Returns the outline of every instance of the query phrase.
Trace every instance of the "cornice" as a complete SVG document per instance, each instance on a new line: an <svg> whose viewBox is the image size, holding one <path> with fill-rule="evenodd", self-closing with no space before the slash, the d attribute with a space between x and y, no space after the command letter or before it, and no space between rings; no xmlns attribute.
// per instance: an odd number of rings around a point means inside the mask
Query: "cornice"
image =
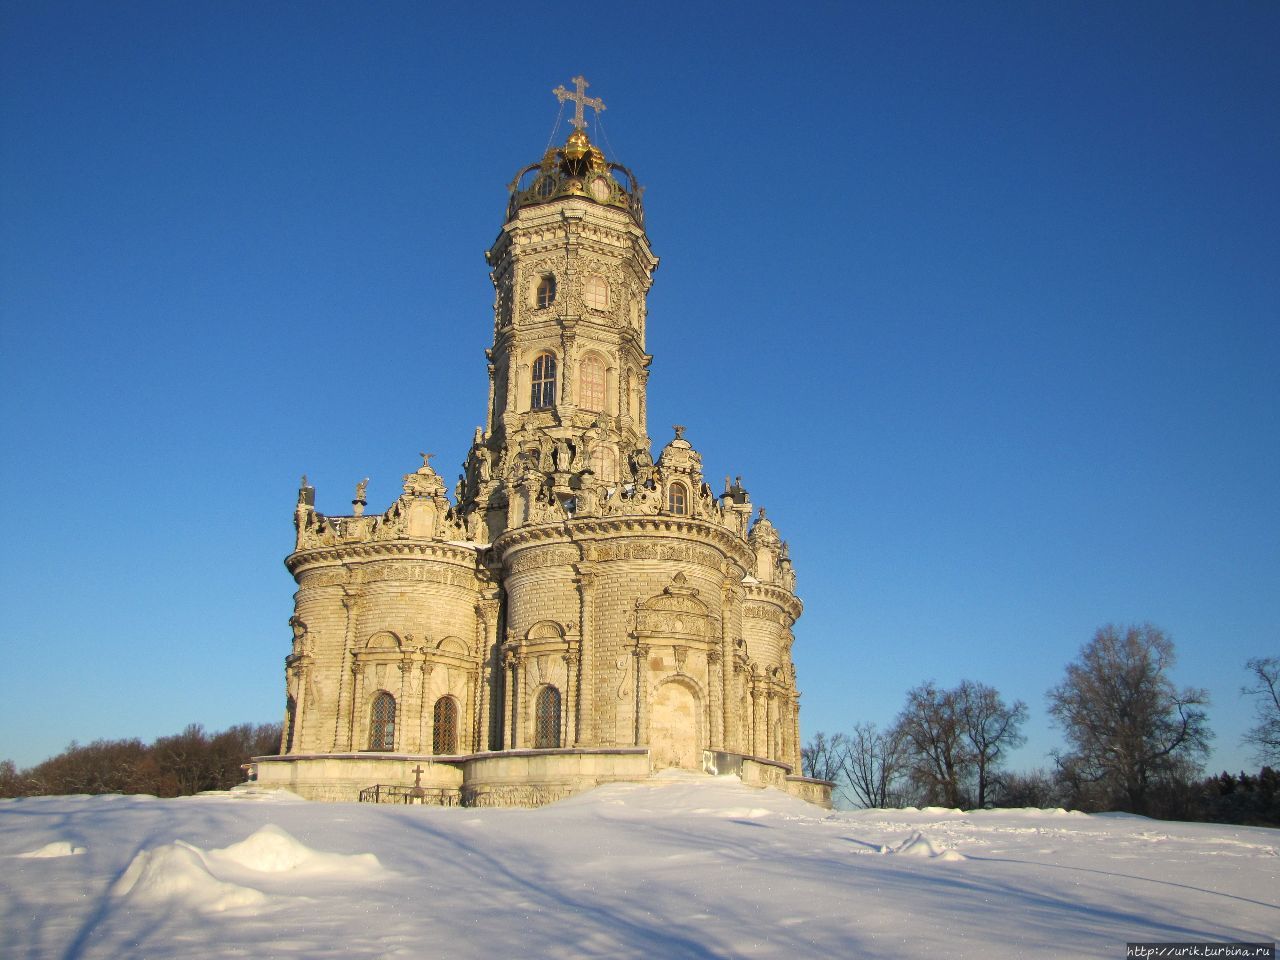
<svg viewBox="0 0 1280 960"><path fill-rule="evenodd" d="M775 585L760 583L748 583L743 585L744 601L752 601L768 603L781 608L790 616L793 621L799 618L803 610L803 602L789 591Z"/></svg>
<svg viewBox="0 0 1280 960"><path fill-rule="evenodd" d="M750 569L753 557L746 542L720 525L694 518L661 515L653 516L624 516L574 519L539 525L527 525L502 533L493 543L494 554L502 558L528 547L544 544L589 543L617 538L661 536L676 539L700 541L739 561L746 569Z"/></svg>
<svg viewBox="0 0 1280 960"><path fill-rule="evenodd" d="M447 542L414 540L387 540L340 544L297 551L286 557L285 564L288 570L295 575L306 568L353 561L366 562L383 559L410 558L443 562L475 570L478 556L484 545L473 546Z"/></svg>

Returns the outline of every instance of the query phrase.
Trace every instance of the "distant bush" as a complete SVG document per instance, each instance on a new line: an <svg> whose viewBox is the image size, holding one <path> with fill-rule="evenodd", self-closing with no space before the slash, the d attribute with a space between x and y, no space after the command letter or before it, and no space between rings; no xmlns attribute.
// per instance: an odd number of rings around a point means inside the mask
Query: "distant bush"
<svg viewBox="0 0 1280 960"><path fill-rule="evenodd" d="M1197 820L1257 826L1280 827L1280 772L1265 765L1255 776L1242 772L1236 775L1225 772L1208 778L1196 786L1193 802Z"/></svg>
<svg viewBox="0 0 1280 960"><path fill-rule="evenodd" d="M63 752L28 769L19 770L11 760L0 761L0 798L65 794L142 793L165 797L189 795L206 790L228 789L245 780L241 767L250 757L278 754L282 727L277 724L241 724L211 735L199 724L189 725L182 733L159 738L148 747L140 739L98 740L83 746L73 741Z"/></svg>

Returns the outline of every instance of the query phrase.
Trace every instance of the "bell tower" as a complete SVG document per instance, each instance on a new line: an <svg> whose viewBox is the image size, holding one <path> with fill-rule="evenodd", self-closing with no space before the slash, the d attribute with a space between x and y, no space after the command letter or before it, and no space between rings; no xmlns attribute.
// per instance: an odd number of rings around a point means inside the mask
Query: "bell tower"
<svg viewBox="0 0 1280 960"><path fill-rule="evenodd" d="M645 398L650 357L645 350L646 298L657 263L645 231L641 188L628 168L609 160L587 135L584 106L602 112L603 102L585 96L586 80L577 76L575 92L559 87L552 93L575 106L571 132L563 146L549 148L540 161L523 168L511 182L506 221L486 256L495 290L493 346L486 351L490 383L486 425L475 437L465 476L464 513L485 512L487 532L470 524L478 539L491 539L504 529L505 508L499 490L531 469L546 475L561 502L572 499L574 479L589 469L596 483L608 486L630 478L634 463L651 464Z"/></svg>

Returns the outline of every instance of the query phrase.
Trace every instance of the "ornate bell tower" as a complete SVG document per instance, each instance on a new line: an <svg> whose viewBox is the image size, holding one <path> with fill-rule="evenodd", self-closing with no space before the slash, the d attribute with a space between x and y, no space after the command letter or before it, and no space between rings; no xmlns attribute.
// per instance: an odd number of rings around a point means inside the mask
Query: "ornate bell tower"
<svg viewBox="0 0 1280 960"><path fill-rule="evenodd" d="M608 160L585 132L584 106L603 111L601 100L585 97L586 80L576 77L576 91L553 90L561 100L574 102L573 130L563 146L550 148L539 162L522 169L511 183L506 222L486 256L495 290L493 347L487 351L490 385L487 423L475 438L468 460L463 509L467 514L483 513L487 530L474 520L468 524L478 539L491 540L507 525L500 480L516 481L530 467L550 477L555 494L563 503L574 496L571 477L589 468L597 482L608 485L628 476L635 461L650 463L645 394L650 357L645 350L646 297L657 264L644 229L642 191L629 169Z"/></svg>
<svg viewBox="0 0 1280 960"><path fill-rule="evenodd" d="M786 544L764 513L751 525L754 507L739 480L717 497L705 479L702 458L682 428L655 453L647 430L646 298L657 263L646 235L641 190L630 171L607 158L585 131L584 108L605 109L577 76L574 89L552 92L574 106L571 133L513 179L503 225L487 256L495 292L487 416L475 430L453 498L428 460L404 478L403 491L382 513L366 513L366 480L357 484L351 515L323 515L305 477L293 512L298 540L286 563L298 583L286 671L285 734L280 757L258 758L259 777L316 799L351 800L415 786L445 801L476 805L537 805L609 781L643 780L662 768L738 773L748 783L773 785L829 806L830 785L800 778L799 696L791 653L794 625L803 610Z"/></svg>

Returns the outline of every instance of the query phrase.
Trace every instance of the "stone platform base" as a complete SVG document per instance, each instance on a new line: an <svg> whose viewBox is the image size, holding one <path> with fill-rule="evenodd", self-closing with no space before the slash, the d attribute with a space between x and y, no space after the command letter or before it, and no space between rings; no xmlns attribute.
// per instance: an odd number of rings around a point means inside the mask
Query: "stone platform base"
<svg viewBox="0 0 1280 960"><path fill-rule="evenodd" d="M263 789L284 788L312 801L349 802L359 801L361 792L379 785L398 789L382 792L403 798L406 789L420 784L426 796L419 802L480 807L535 807L562 799L606 783L644 781L652 776L647 747L519 750L446 757L384 753L300 754L254 758L248 766L250 779ZM776 761L709 750L703 756L703 770L709 774L737 774L746 785L775 787L820 806L831 808L831 783L791 775L791 768Z"/></svg>

